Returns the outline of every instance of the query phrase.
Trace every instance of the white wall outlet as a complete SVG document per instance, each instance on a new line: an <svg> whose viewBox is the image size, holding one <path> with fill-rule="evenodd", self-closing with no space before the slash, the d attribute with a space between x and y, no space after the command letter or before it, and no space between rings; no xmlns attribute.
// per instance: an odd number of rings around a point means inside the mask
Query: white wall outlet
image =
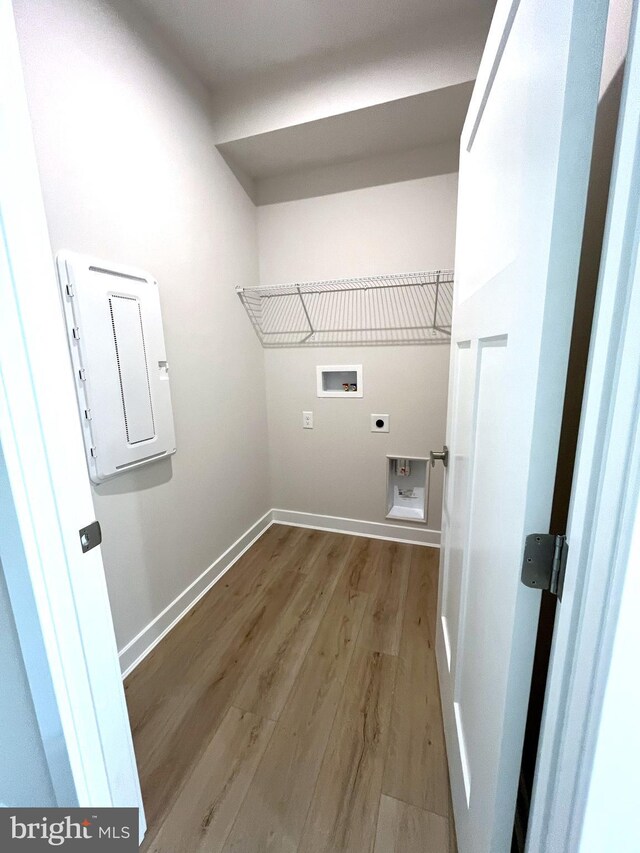
<svg viewBox="0 0 640 853"><path fill-rule="evenodd" d="M377 432L388 433L390 430L390 418L389 414L371 414L371 432Z"/></svg>
<svg viewBox="0 0 640 853"><path fill-rule="evenodd" d="M313 412L309 411L303 411L302 416L303 414L303 429L313 429Z"/></svg>

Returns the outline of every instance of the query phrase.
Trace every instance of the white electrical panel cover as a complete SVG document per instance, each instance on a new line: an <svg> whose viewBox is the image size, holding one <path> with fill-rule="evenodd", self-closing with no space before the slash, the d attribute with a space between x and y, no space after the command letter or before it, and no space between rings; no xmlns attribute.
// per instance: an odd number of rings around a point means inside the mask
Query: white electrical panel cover
<svg viewBox="0 0 640 853"><path fill-rule="evenodd" d="M168 370L157 282L147 272L63 251L57 255L57 264L89 471L93 482L100 483L118 474L174 453L176 449Z"/></svg>

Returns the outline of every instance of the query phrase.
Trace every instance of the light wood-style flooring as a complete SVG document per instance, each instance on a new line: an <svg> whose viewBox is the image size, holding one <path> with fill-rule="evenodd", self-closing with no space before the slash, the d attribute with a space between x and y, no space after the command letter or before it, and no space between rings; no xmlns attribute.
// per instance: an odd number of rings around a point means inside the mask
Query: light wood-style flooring
<svg viewBox="0 0 640 853"><path fill-rule="evenodd" d="M128 677L125 686L149 828L143 849L149 853L393 853L450 853L455 850L450 811L448 778L434 650L438 550L274 524Z"/></svg>

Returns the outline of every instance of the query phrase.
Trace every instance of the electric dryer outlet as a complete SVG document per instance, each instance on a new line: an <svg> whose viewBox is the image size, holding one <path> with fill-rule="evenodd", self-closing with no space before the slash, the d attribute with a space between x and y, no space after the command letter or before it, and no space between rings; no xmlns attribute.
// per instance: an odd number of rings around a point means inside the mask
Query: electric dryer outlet
<svg viewBox="0 0 640 853"><path fill-rule="evenodd" d="M371 432L375 432L388 433L390 430L390 418L389 414L371 414Z"/></svg>

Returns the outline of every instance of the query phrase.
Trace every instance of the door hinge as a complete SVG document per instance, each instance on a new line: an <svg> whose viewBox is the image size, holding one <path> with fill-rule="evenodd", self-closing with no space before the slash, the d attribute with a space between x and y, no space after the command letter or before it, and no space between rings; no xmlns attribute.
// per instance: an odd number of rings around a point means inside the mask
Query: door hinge
<svg viewBox="0 0 640 853"><path fill-rule="evenodd" d="M533 588L547 590L561 599L568 551L568 543L565 535L547 534L531 534L526 537L523 560L521 578L523 584Z"/></svg>

